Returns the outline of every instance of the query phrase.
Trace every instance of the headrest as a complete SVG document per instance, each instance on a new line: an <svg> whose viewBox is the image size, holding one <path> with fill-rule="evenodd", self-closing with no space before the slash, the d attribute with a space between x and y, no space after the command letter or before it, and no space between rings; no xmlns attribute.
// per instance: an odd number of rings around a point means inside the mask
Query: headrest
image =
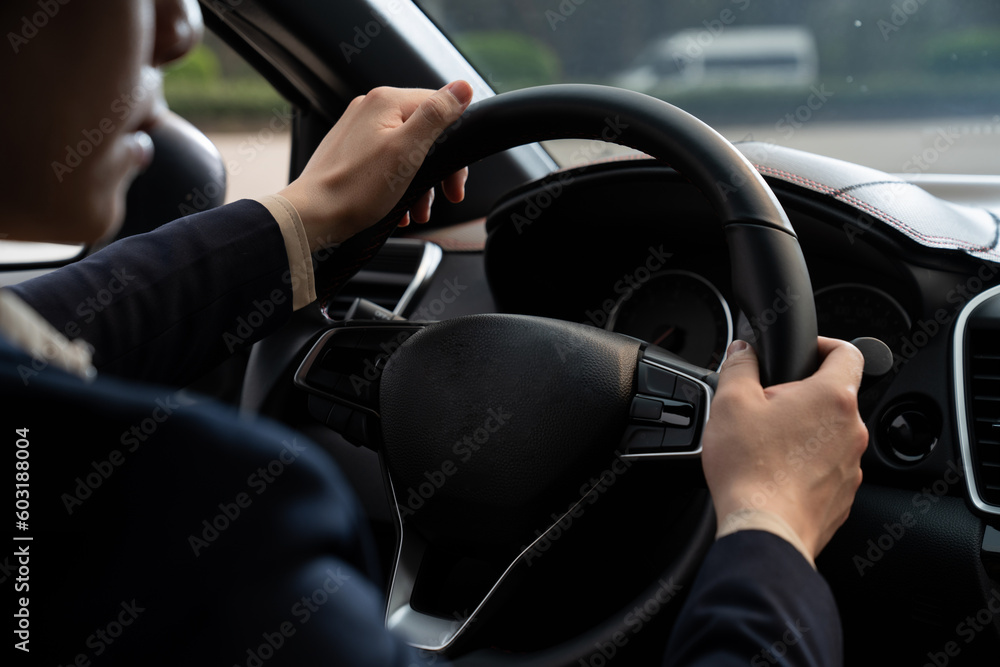
<svg viewBox="0 0 1000 667"><path fill-rule="evenodd" d="M226 174L222 157L215 145L197 128L181 117L169 112L150 133L155 149L154 158L148 169L133 182L127 195L125 219L116 239L150 231L177 218L220 206L226 199Z"/></svg>

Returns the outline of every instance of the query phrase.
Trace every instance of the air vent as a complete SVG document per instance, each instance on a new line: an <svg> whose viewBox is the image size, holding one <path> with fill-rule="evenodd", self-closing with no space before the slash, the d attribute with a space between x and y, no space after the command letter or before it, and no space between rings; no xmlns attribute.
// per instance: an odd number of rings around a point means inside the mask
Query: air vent
<svg viewBox="0 0 1000 667"><path fill-rule="evenodd" d="M967 332L967 401L970 454L976 486L983 502L1000 508L1000 330L983 327L986 323L978 319L970 322Z"/></svg>
<svg viewBox="0 0 1000 667"><path fill-rule="evenodd" d="M376 256L361 270L357 273L331 301L327 309L327 314L332 320L342 321L353 302L357 297L367 299L400 315L417 293L429 280L442 257L442 250L433 243L416 240L390 238Z"/></svg>

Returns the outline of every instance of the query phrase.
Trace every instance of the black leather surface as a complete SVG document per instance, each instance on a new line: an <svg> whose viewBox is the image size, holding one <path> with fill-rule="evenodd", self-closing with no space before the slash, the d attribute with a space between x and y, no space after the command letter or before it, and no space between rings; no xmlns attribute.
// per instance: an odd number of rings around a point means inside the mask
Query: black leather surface
<svg viewBox="0 0 1000 667"><path fill-rule="evenodd" d="M613 461L628 414L639 350L639 341L584 325L518 315L477 315L440 322L410 337L390 359L382 377L380 398L386 460L399 502L428 482L444 469L444 480L409 521L428 536L454 541L456 533L471 543L524 544L534 539L533 531L548 526L554 512L563 513L571 501L581 498L580 486Z"/></svg>
<svg viewBox="0 0 1000 667"><path fill-rule="evenodd" d="M996 664L1000 623L988 623L985 630L970 635L958 626L984 608L997 584L989 582L979 555L985 525L968 510L963 500L946 495L938 496L931 485L922 491L905 490L866 484L859 489L850 517L817 560L819 570L830 582L838 601L845 632L845 665L921 665L928 661L928 653L941 653L948 642L955 642L959 655L950 657L949 665L975 665Z"/></svg>
<svg viewBox="0 0 1000 667"><path fill-rule="evenodd" d="M940 199L901 177L836 159L761 142L747 142L735 145L755 166L762 175L831 197L875 221L883 223L924 246L959 250L981 259L1000 262L1000 218L992 210L954 204Z"/></svg>

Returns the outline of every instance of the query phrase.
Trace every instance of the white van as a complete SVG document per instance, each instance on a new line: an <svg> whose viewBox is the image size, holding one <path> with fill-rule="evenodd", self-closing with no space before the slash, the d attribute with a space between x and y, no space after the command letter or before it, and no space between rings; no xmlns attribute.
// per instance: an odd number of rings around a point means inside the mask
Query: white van
<svg viewBox="0 0 1000 667"><path fill-rule="evenodd" d="M643 50L629 69L619 74L614 81L615 85L643 92L697 88L734 87L765 88L809 86L816 82L818 70L818 54L815 39L809 30L801 26L759 26L749 27L706 24L703 29L689 29L658 39Z"/></svg>

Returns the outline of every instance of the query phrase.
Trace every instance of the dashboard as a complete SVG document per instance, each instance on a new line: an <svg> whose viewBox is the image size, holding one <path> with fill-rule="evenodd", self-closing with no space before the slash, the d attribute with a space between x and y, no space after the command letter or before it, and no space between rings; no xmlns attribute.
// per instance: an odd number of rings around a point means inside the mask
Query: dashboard
<svg viewBox="0 0 1000 667"><path fill-rule="evenodd" d="M567 184L558 196L547 201L545 181L514 190L488 216L485 264L491 292L501 310L577 321L629 335L663 348L698 366L717 370L733 338L751 341L800 296L790 288L776 291L771 307L756 317L741 312L733 296L730 254L718 217L698 191L669 168L647 161L586 166L560 180ZM858 405L872 437L864 461L865 481L916 489L944 474L958 459L959 420L954 407L950 331L966 304L996 283L996 270L977 277L986 263L962 253L936 250L917 243L888 227L875 224L834 198L773 179L769 181L796 231L810 273L820 335L849 340L867 335L883 341L893 353L892 370L883 376L864 379Z"/></svg>
<svg viewBox="0 0 1000 667"><path fill-rule="evenodd" d="M962 386L996 385L1000 398L1000 357L989 345L1000 330L1000 304L990 317L970 317L970 307L996 293L1000 276L991 263L963 252L921 244L889 225L876 224L830 194L813 192L778 179L767 179L794 227L808 268L820 334L846 339L872 335L892 349L893 369L883 376L864 379L858 405L871 437L862 464L865 478L848 521L816 562L837 597L853 664L866 664L872 637L897 639L882 647L883 664L917 664L927 652L954 639L959 610L974 613L985 605L1000 574L1000 502L978 506L969 491L968 472L981 462L967 458L969 435ZM561 191L545 179L516 188L495 204L484 224L417 232L445 249L407 306L395 309L409 319L446 320L467 315L501 312L544 316L623 333L668 350L697 366L717 368L732 338L750 339L800 296L791 289L777 290L770 310L753 317L741 312L734 296L730 252L718 217L698 190L666 166L648 162L621 162L556 173ZM648 529L663 518L634 508L672 508L686 488L698 483L700 466L681 462L670 468L653 464L632 467L635 483L621 486L599 505L616 537L589 541L557 564L559 568L593 567L579 562L583 552L612 568L623 551L632 554L672 548L671 543L630 543L661 532ZM354 481L383 539L391 545L391 521L374 452L347 443L331 443L311 414L295 425L327 443ZM300 316L299 328L261 342L276 355L310 348L317 322ZM966 321L986 347L969 363L956 332ZM994 649L998 642L982 633L965 653L974 663ZM999 413L978 418L987 432ZM974 377L966 384L960 371L967 366ZM473 226L486 240L471 242ZM386 247L402 253L399 239ZM349 286L346 297L360 296Z"/></svg>
<svg viewBox="0 0 1000 667"><path fill-rule="evenodd" d="M491 235L486 262L493 292L504 309L580 322L629 335L665 349L698 366L718 370L734 337L752 341L799 297L791 288L777 291L770 310L752 318L741 312L733 297L729 251L718 220L699 193L666 167L623 165L586 168L572 179L578 188L569 189L525 225L523 211L537 205L537 195L528 190L515 192L495 209L488 222ZM929 296L919 284L932 276L910 263L901 249L891 253L881 239L858 237L846 232L839 212L783 201L798 234L810 273L820 335L849 340L864 336L879 338L899 360L913 347L909 332ZM505 224L515 232L505 235Z"/></svg>
<svg viewBox="0 0 1000 667"><path fill-rule="evenodd" d="M714 370L720 369L727 348L734 338L753 338L762 326L768 326L769 321L752 322L724 297L721 291L709 280L693 271L674 269L651 274L645 281L634 281L623 293L607 316L605 329L635 337L665 349L693 364ZM881 339L897 356L911 325L911 318L898 300L886 291L864 283L838 282L823 287L814 292L819 335L846 340L866 336ZM784 304L792 304L795 294L777 294L777 316ZM740 314L735 325L733 314L734 310Z"/></svg>

